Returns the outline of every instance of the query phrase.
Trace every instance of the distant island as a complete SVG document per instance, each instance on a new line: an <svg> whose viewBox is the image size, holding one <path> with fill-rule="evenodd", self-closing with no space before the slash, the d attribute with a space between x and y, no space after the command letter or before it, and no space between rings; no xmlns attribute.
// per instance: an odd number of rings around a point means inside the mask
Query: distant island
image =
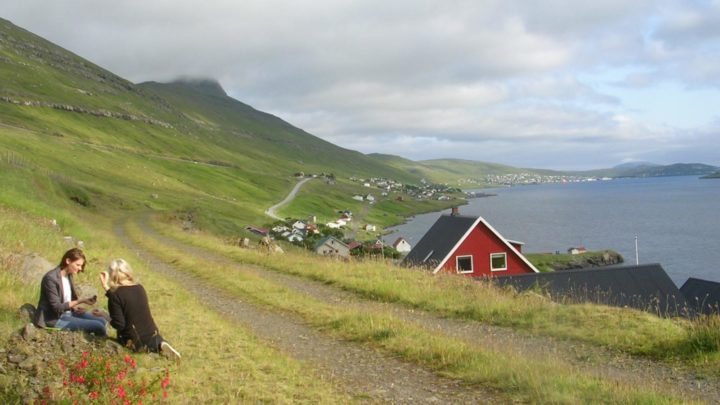
<svg viewBox="0 0 720 405"><path fill-rule="evenodd" d="M716 172L700 177L700 179L719 179L720 177L720 171L716 171Z"/></svg>

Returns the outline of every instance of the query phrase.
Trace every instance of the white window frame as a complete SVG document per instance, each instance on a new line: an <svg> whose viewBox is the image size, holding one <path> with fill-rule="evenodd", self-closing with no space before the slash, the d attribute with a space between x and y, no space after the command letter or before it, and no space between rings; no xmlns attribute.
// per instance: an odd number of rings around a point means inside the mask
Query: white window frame
<svg viewBox="0 0 720 405"><path fill-rule="evenodd" d="M502 252L500 253L491 253L490 256L490 267L491 271L495 272L498 271L506 271L507 269L507 254L506 252ZM493 265L493 259L501 256L504 258L505 266L501 268L494 268Z"/></svg>
<svg viewBox="0 0 720 405"><path fill-rule="evenodd" d="M467 274L472 273L474 272L473 259L473 255L459 255L461 256L456 256L456 270L458 273ZM469 258L470 260L470 270L461 270L459 266L459 260L462 258Z"/></svg>

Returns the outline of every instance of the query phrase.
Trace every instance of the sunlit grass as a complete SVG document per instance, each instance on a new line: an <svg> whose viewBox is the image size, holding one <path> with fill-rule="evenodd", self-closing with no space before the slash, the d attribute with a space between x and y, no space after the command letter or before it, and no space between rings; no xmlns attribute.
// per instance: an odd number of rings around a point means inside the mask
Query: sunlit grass
<svg viewBox="0 0 720 405"><path fill-rule="evenodd" d="M191 295L178 283L159 275L114 240L109 221L95 216L90 227L86 223L77 221L73 227L78 235L92 229L84 235L89 264L84 274L79 275L77 283L93 285L99 289L98 273L112 258L123 257L130 261L147 289L153 315L162 335L181 351L183 360L180 366L170 365L173 378L172 396L189 402L214 403L252 402L257 403L345 403L353 400L318 378L314 371L269 347L266 343L256 338L243 326L231 322L203 306L202 298ZM61 237L63 233L52 227L45 218L33 217L9 208L0 208L0 254L4 259L11 252L22 254L36 251L53 263L68 247ZM9 271L19 263L4 260L0 266L0 333L6 337L20 329L25 322L17 314L18 308L25 303L37 304L39 293L38 285L25 285ZM166 361L158 357L137 355L139 367L152 368L169 366ZM105 299L101 297L98 303L103 307Z"/></svg>
<svg viewBox="0 0 720 405"><path fill-rule="evenodd" d="M637 386L630 386L589 376L557 359L532 359L508 352L491 351L411 324L384 312L371 312L326 303L294 291L247 271L229 269L224 264L202 255L195 256L172 245L166 244L147 236L133 223L126 225L127 233L142 246L164 261L209 283L228 294L280 311L291 312L318 328L338 337L369 344L452 377L498 390L511 398L527 401L562 403L620 402L669 403L680 400Z"/></svg>
<svg viewBox="0 0 720 405"><path fill-rule="evenodd" d="M187 233L172 226L154 223L158 230L181 241L217 252L242 263L256 264L270 269L328 283L371 299L398 303L448 316L479 321L500 326L507 326L543 335L574 339L630 353L662 357L666 355L665 351L686 337L687 320L660 318L652 314L636 310L587 304L571 305L557 304L542 296L531 293L518 294L488 284L461 277L447 276L433 276L426 272L404 269L383 261L359 262L355 261L345 262L320 257L311 253L293 250L282 256L269 256L253 249L238 249L211 235L201 232Z"/></svg>

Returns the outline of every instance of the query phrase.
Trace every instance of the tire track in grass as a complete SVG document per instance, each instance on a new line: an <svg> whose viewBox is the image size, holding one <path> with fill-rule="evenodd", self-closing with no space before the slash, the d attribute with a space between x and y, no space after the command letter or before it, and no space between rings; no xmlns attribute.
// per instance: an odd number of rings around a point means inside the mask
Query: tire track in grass
<svg viewBox="0 0 720 405"><path fill-rule="evenodd" d="M360 401L399 403L495 403L508 401L478 386L470 386L460 381L441 377L423 368L380 353L362 345L333 339L313 329L289 314L269 311L247 302L239 300L199 279L173 267L142 248L127 235L121 223L117 223L114 230L119 239L154 271L179 281L188 291L201 298L209 308L243 325L259 337L270 342L284 352L317 368L320 377L337 384ZM140 226L143 231L148 230L141 221Z"/></svg>
<svg viewBox="0 0 720 405"><path fill-rule="evenodd" d="M579 342L559 340L549 337L528 335L516 332L509 328L487 325L475 321L444 318L422 310L408 308L401 305L370 300L348 291L320 282L255 265L239 263L224 255L184 243L158 232L149 225L150 221L147 217L139 225L147 235L165 244L198 256L204 256L216 261L225 263L228 267L253 274L326 303L376 313L388 313L409 323L420 326L429 331L459 339L471 345L482 344L484 348L498 351L511 352L539 361L560 359L580 372L624 384L643 386L658 392L667 392L686 398L693 398L710 403L720 403L720 385L717 378L704 377L646 358L640 358Z"/></svg>

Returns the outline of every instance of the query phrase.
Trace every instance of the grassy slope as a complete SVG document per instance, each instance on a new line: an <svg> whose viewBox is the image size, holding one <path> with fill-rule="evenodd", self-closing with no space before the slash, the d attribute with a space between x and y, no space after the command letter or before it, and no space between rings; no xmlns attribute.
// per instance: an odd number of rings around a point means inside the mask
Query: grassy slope
<svg viewBox="0 0 720 405"><path fill-rule="evenodd" d="M487 185L484 180L487 175L496 175L518 173L542 173L547 171L535 169L523 169L500 164L458 159L439 159L419 161L412 161L398 156L379 154L372 154L371 156L392 166L420 176L431 182L457 186L474 188ZM466 182L467 178L475 181L470 183Z"/></svg>
<svg viewBox="0 0 720 405"><path fill-rule="evenodd" d="M225 95L220 87L207 82L150 83L135 85L4 20L0 20L0 96L8 99L0 102L0 156L7 161L18 162L29 170L14 173L4 200L9 204L20 205L11 195L36 193L33 183L43 183L43 192L82 201L90 209L111 213L121 210L146 208L192 212L197 225L223 233L236 233L247 224L267 221L263 210L284 197L296 180L291 175L297 171L335 173L338 177L361 176L389 177L406 182L418 181L417 177L356 152L337 147L288 124L276 117L256 110ZM93 115L103 111L132 116L134 120ZM67 106L83 113L54 108L53 104Z"/></svg>

